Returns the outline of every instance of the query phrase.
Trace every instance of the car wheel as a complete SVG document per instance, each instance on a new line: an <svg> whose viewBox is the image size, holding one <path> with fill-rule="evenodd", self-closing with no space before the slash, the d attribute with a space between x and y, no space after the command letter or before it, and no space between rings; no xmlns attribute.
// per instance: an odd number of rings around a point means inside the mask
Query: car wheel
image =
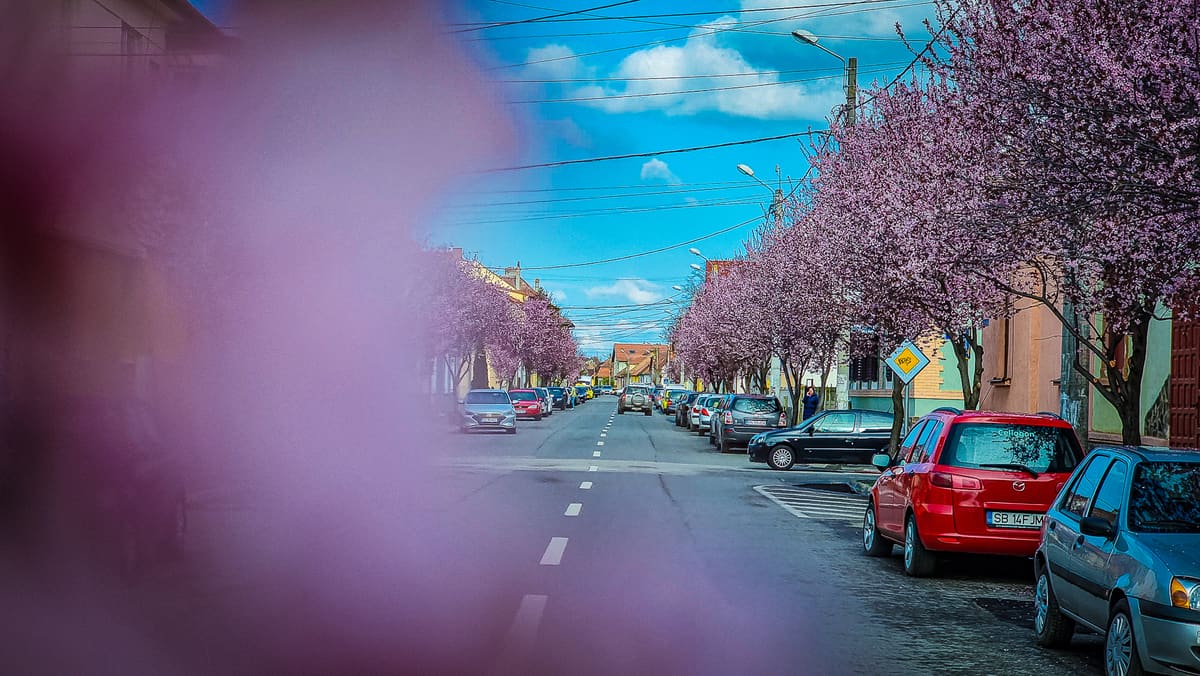
<svg viewBox="0 0 1200 676"><path fill-rule="evenodd" d="M877 525L874 505L869 501L864 514L863 531L863 547L865 555L872 557L890 556L893 550L893 545L891 541L885 539L879 532Z"/></svg>
<svg viewBox="0 0 1200 676"><path fill-rule="evenodd" d="M708 437L708 441L710 445L715 446L716 444L716 438L715 436L710 434Z"/></svg>
<svg viewBox="0 0 1200 676"><path fill-rule="evenodd" d="M1070 640L1074 632L1075 625L1074 621L1061 614L1057 600L1050 584L1048 567L1044 564L1040 566L1035 588L1035 634L1037 643L1041 646L1053 648L1065 646Z"/></svg>
<svg viewBox="0 0 1200 676"><path fill-rule="evenodd" d="M1105 642L1105 676L1140 676L1144 673L1138 652L1128 604L1123 598L1115 604L1108 626Z"/></svg>
<svg viewBox="0 0 1200 676"><path fill-rule="evenodd" d="M651 416L653 412L652 409L647 409L644 411L644 415L649 416Z"/></svg>
<svg viewBox="0 0 1200 676"><path fill-rule="evenodd" d="M534 419L537 421L541 421L543 419L543 415L541 414L537 414Z"/></svg>
<svg viewBox="0 0 1200 676"><path fill-rule="evenodd" d="M517 431L515 427L514 428L510 428L505 430L506 434L515 434Z"/></svg>
<svg viewBox="0 0 1200 676"><path fill-rule="evenodd" d="M904 554L904 572L908 575L914 577L927 577L933 574L936 564L936 557L933 553L926 550L920 539L914 516L910 514L906 520L905 529Z"/></svg>
<svg viewBox="0 0 1200 676"><path fill-rule="evenodd" d="M772 469L779 470L790 470L795 462L795 454L792 448L786 444L781 443L770 448L767 457L767 463Z"/></svg>
<svg viewBox="0 0 1200 676"><path fill-rule="evenodd" d="M624 409L619 407L618 406L617 413L623 415L624 413Z"/></svg>
<svg viewBox="0 0 1200 676"><path fill-rule="evenodd" d="M729 451L730 447L723 436L724 435L718 435L716 443L717 448L720 453L725 453Z"/></svg>

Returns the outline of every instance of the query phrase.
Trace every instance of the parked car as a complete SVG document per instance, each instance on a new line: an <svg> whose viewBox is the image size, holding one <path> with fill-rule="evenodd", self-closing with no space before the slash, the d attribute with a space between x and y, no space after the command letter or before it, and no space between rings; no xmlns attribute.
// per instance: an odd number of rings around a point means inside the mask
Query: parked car
<svg viewBox="0 0 1200 676"><path fill-rule="evenodd" d="M797 461L813 463L848 463L869 464L874 456L888 447L894 418L891 413L867 410L826 410L793 427L754 434L748 444L748 455L751 462L766 463L774 470L789 470Z"/></svg>
<svg viewBox="0 0 1200 676"><path fill-rule="evenodd" d="M1043 521L1040 545L1035 556L1035 628L1038 644L1053 647L1068 644L1077 625L1104 634L1106 674L1200 674L1200 451L1100 447L1079 465Z"/></svg>
<svg viewBox="0 0 1200 676"><path fill-rule="evenodd" d="M611 385L602 385L597 388L593 388L597 393L599 395L610 395L614 393Z"/></svg>
<svg viewBox="0 0 1200 676"><path fill-rule="evenodd" d="M515 434L517 412L508 392L500 389L475 389L468 392L463 400L460 430L465 433L483 430L502 430L510 434Z"/></svg>
<svg viewBox="0 0 1200 676"><path fill-rule="evenodd" d="M689 419L689 431L695 431L702 436L706 435L710 429L710 418L713 409L712 406L722 395L704 395L696 399L691 408Z"/></svg>
<svg viewBox="0 0 1200 676"><path fill-rule="evenodd" d="M573 401L568 393L566 388L560 387L547 387L552 397L552 405L560 410L565 410L569 408L573 408Z"/></svg>
<svg viewBox="0 0 1200 676"><path fill-rule="evenodd" d="M675 425L678 427L686 427L689 423L690 410L692 405L699 396L703 396L709 393L697 392L689 392L678 400L674 405L675 415Z"/></svg>
<svg viewBox="0 0 1200 676"><path fill-rule="evenodd" d="M720 414L714 424L715 444L720 452L727 452L734 444L747 445L753 436L767 429L787 426L787 415L778 399L772 395L734 394L727 398L720 410Z"/></svg>
<svg viewBox="0 0 1200 676"><path fill-rule="evenodd" d="M531 418L535 420L541 420L546 413L544 401L535 389L514 389L507 391L509 395L518 418Z"/></svg>
<svg viewBox="0 0 1200 676"><path fill-rule="evenodd" d="M573 389L576 395L577 403L583 403L587 401L587 386L576 385Z"/></svg>
<svg viewBox="0 0 1200 676"><path fill-rule="evenodd" d="M673 386L665 389L661 401L661 409L665 415L670 415L674 413L678 400L686 396L691 391L686 388L681 386Z"/></svg>
<svg viewBox="0 0 1200 676"><path fill-rule="evenodd" d="M1071 425L1054 414L1022 414L970 411L942 407L921 418L906 436L895 460L881 453L872 460L883 471L871 491L864 519L863 547L868 556L890 555L893 542L904 546L904 573L917 577L934 574L939 553L953 552L1031 557L1039 545L1044 514L1084 455Z"/></svg>
<svg viewBox="0 0 1200 676"><path fill-rule="evenodd" d="M718 395L709 403L712 413L709 418L709 429L708 440L710 445L716 446L717 428L721 420L721 413L731 400L734 395L726 392L726 394Z"/></svg>
<svg viewBox="0 0 1200 676"><path fill-rule="evenodd" d="M542 387L531 388L536 391L543 403L543 411L546 416L552 415L554 408L553 397L548 388Z"/></svg>
<svg viewBox="0 0 1200 676"><path fill-rule="evenodd" d="M653 410L653 403L651 399L651 392L649 387L645 386L630 385L625 388L623 393L619 399L617 409L618 414L623 414L627 411L637 411L642 412L646 415L651 415Z"/></svg>

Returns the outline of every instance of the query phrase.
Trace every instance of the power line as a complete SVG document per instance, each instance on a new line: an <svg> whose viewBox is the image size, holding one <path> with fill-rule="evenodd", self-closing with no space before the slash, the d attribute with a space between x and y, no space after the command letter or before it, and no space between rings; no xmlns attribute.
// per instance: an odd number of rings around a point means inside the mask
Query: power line
<svg viewBox="0 0 1200 676"><path fill-rule="evenodd" d="M607 5L584 9L564 12L545 16L532 18L521 20L496 23L488 25L481 25L465 28L455 31L450 31L453 33L459 33L536 22L551 22L566 16L585 13L634 3L640 0L623 0L623 1Z"/></svg>
<svg viewBox="0 0 1200 676"><path fill-rule="evenodd" d="M659 253L685 246L733 231L758 220L759 215L739 223L686 241L655 249L601 260L557 265L522 267L522 271L560 269L581 267L611 263ZM491 269L500 270L505 269L501 267L487 266Z"/></svg>
<svg viewBox="0 0 1200 676"><path fill-rule="evenodd" d="M842 78L844 74L839 73L808 78L727 86L663 92L653 92L630 94L610 94L597 96L549 99L507 101L508 104L534 104L559 103L642 98L683 95L745 89L771 86L775 86ZM890 69L885 67L877 67L861 71L862 74L885 72Z"/></svg>
<svg viewBox="0 0 1200 676"><path fill-rule="evenodd" d="M632 154L578 159L491 169L479 170L473 173L494 173L530 169L554 167L605 161L653 157L665 155L743 145L800 137L829 134L828 130L813 130L815 131L799 132L782 135L685 148Z"/></svg>
<svg viewBox="0 0 1200 676"><path fill-rule="evenodd" d="M617 207L562 214L552 213L525 215L515 215L511 217L464 221L455 221L455 225L488 225L549 220L569 219L611 215L623 215L698 208L709 208L733 206L743 206L762 202L762 198L748 197L737 199L667 205L659 205L643 207Z"/></svg>
<svg viewBox="0 0 1200 676"><path fill-rule="evenodd" d="M720 10L619 16L605 16L569 19L542 20L543 23L575 22L585 21L648 19L722 15L740 13L772 12L796 10L831 9L896 2L900 0L845 0L840 2L765 8L744 8ZM484 22L463 22L446 24L450 26L474 26L507 25L505 24L491 24ZM503 4L538 9L546 9L540 7L511 2L491 1ZM570 13L572 14L587 13L591 11L586 9ZM888 9L892 7L883 7L877 9Z"/></svg>

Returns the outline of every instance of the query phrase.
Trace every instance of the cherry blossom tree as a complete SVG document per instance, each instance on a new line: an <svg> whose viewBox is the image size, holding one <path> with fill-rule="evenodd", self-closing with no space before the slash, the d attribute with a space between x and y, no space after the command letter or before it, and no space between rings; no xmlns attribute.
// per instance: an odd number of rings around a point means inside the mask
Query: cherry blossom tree
<svg viewBox="0 0 1200 676"><path fill-rule="evenodd" d="M991 244L992 254L979 257L978 270L1015 295L1033 299L1052 311L1080 346L1073 359L1076 371L1119 412L1124 443L1140 443L1141 390L1150 324L1167 306L1184 313L1200 287L1200 180L1200 4L1170 0L1021 0L939 0L946 32L944 63L930 62L954 81L967 127L996 148L986 159L998 168L979 187L989 217L981 219L975 238ZM1025 265L1019 274L996 274L991 263L1018 250Z"/></svg>
<svg viewBox="0 0 1200 676"><path fill-rule="evenodd" d="M428 311L425 320L428 331L426 350L431 357L442 360L453 377L456 389L462 384L477 356L484 353L485 346L509 332L513 326L512 301L500 288L489 283L476 274L466 262L445 251L425 252L426 271L422 276L427 293L423 306Z"/></svg>

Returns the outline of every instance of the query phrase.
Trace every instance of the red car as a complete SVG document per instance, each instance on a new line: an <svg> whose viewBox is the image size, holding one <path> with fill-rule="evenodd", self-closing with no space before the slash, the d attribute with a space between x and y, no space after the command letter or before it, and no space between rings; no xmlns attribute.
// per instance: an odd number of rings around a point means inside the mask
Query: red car
<svg viewBox="0 0 1200 676"><path fill-rule="evenodd" d="M543 399L535 389L515 389L508 392L518 418L531 418L535 420L541 420L546 413Z"/></svg>
<svg viewBox="0 0 1200 676"><path fill-rule="evenodd" d="M1042 520L1055 497L1084 455L1071 425L1054 414L1024 414L966 411L947 407L938 409L920 419L902 442L897 459L881 453L872 460L883 471L873 487L864 518L863 547L868 556L889 556L895 543L904 547L904 572L912 576L929 576L935 571L938 553L969 553L1031 557L1040 543Z"/></svg>

